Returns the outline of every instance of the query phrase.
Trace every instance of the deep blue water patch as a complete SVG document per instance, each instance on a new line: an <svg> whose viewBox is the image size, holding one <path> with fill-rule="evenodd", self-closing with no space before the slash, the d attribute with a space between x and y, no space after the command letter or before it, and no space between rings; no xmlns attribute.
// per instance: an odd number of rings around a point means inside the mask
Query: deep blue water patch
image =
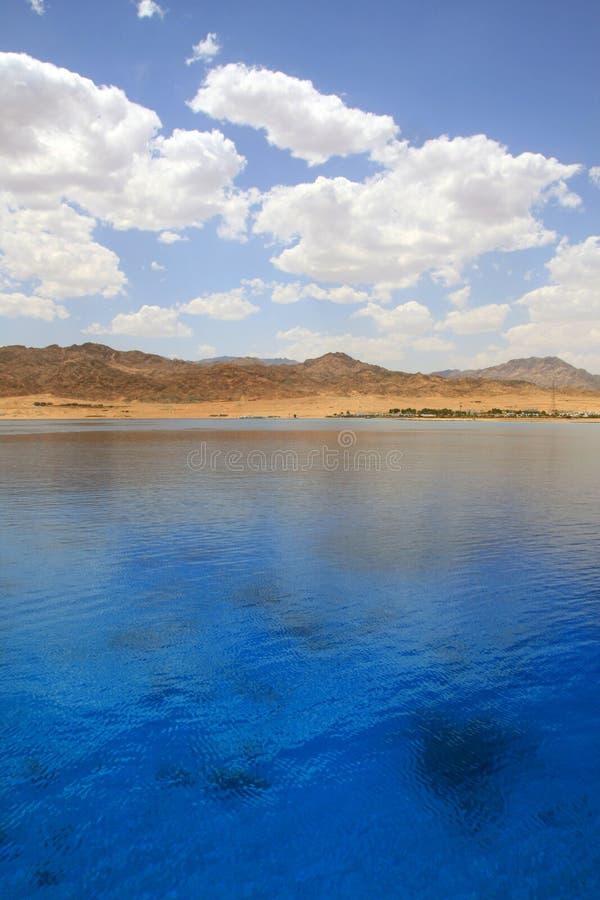
<svg viewBox="0 0 600 900"><path fill-rule="evenodd" d="M600 895L600 722L599 683L600 431L591 424L373 423L357 425L356 447L402 450L402 470L273 472L191 471L185 460L200 440L242 453L335 446L338 423L269 424L64 426L1 424L0 704L2 725L0 875L4 896L419 897L591 897Z"/></svg>

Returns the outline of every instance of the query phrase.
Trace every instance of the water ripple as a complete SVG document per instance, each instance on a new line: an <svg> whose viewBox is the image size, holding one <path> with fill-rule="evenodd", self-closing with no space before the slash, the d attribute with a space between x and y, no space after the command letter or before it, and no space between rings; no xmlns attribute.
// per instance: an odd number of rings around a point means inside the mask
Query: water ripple
<svg viewBox="0 0 600 900"><path fill-rule="evenodd" d="M398 423L357 426L357 438L370 447L403 449L403 472L261 473L189 472L186 457L201 435L225 449L308 449L334 436L313 425L240 429L112 426L80 431L37 425L0 439L2 530L0 585L0 692L3 750L0 766L0 872L5 896L217 896L592 897L600 893L600 774L598 768L600 641L598 458L600 430L559 426L443 427Z"/></svg>

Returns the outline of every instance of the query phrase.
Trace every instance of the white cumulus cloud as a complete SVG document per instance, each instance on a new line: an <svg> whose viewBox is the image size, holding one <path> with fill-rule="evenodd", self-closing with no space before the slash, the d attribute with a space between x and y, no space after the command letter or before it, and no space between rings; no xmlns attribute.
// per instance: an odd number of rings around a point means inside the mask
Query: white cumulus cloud
<svg viewBox="0 0 600 900"><path fill-rule="evenodd" d="M554 257L548 262L547 266L552 282L566 290L578 290L592 293L600 305L600 295L598 289L600 282L600 236L591 235L579 244L570 244L567 239L563 239L558 246Z"/></svg>
<svg viewBox="0 0 600 900"><path fill-rule="evenodd" d="M466 264L489 251L510 251L542 246L555 239L555 233L545 228L538 214L545 202L560 202L561 197L548 197L547 190L578 173L580 166L564 164L540 154L528 153L512 156L505 147L483 135L451 139L440 137L415 148L398 141L386 156L387 169L362 181L320 177L311 183L274 187L264 197L253 228L256 233L270 236L285 247L272 261L281 271L318 280L350 284L374 284L386 289L413 286L426 273L449 284L457 283Z"/></svg>
<svg viewBox="0 0 600 900"><path fill-rule="evenodd" d="M223 216L233 231L239 228L247 209L234 190L233 180L246 164L233 143L217 130L207 132L176 130L169 136L158 134L162 123L154 111L131 102L120 88L101 86L73 72L22 54L0 52L0 162L3 172L3 189L22 205L59 203L63 198L84 207L89 213L121 229L135 228L162 231L200 225L214 216Z"/></svg>
<svg viewBox="0 0 600 900"><path fill-rule="evenodd" d="M506 304L488 304L468 309L459 309L452 311L446 316L445 320L437 326L441 329L446 329L458 335L471 335L497 331L502 328L510 310L510 306Z"/></svg>
<svg viewBox="0 0 600 900"><path fill-rule="evenodd" d="M248 278L242 279L241 284L245 291L252 296L258 296L263 294L271 287L270 283L265 282L262 278Z"/></svg>
<svg viewBox="0 0 600 900"><path fill-rule="evenodd" d="M110 296L120 291L125 283L116 255L93 240L92 235L97 219L119 229L146 229L161 232L163 242L173 241L174 229L203 225L209 218L220 217L219 233L228 238L241 236L253 193L236 191L233 181L246 162L233 143L217 130L209 132L176 130L169 136L160 134L161 122L155 112L130 101L120 88L100 86L78 74L24 54L0 52L0 164L3 194L0 198L0 244L3 254L0 269L14 279L37 281L40 293L57 298L98 293Z"/></svg>
<svg viewBox="0 0 600 900"><path fill-rule="evenodd" d="M510 356L557 355L576 365L588 365L596 374L600 372L600 236L592 235L580 243L571 244L564 238L558 246L555 255L546 265L551 279L549 284L527 292L514 304L527 310L529 314L529 321L511 328L504 334Z"/></svg>
<svg viewBox="0 0 600 900"><path fill-rule="evenodd" d="M113 252L93 240L94 219L79 213L64 203L48 209L14 209L0 203L0 273L16 282L36 282L36 288L42 295L56 299L99 294L109 298L123 292L127 278L119 268L119 259Z"/></svg>
<svg viewBox="0 0 600 900"><path fill-rule="evenodd" d="M316 357L331 352L344 352L360 360L381 365L396 366L407 350L415 349L424 352L445 352L454 348L450 342L434 336L412 339L393 334L372 337L356 335L348 333L329 333L319 332L300 326L296 326L290 329L278 332L277 339L283 342L277 352L282 355L301 360Z"/></svg>
<svg viewBox="0 0 600 900"><path fill-rule="evenodd" d="M274 283L271 296L272 302L284 305L296 303L303 299L306 295L304 293L306 285L296 282L290 282L286 283Z"/></svg>
<svg viewBox="0 0 600 900"><path fill-rule="evenodd" d="M360 290L348 285L327 288L314 284L304 284L297 282L280 283L274 282L272 286L272 292L271 296L272 302L279 304L289 304L298 302L303 299L310 299L325 300L338 304L353 304L366 302L371 299L371 295L367 292Z"/></svg>
<svg viewBox="0 0 600 900"><path fill-rule="evenodd" d="M218 292L198 297L179 307L180 312L195 315L204 315L210 318L225 321L235 321L244 319L259 311L259 307L247 300L244 287L239 287L226 292Z"/></svg>
<svg viewBox="0 0 600 900"><path fill-rule="evenodd" d="M232 63L209 70L198 92L188 105L196 112L203 112L216 119L265 130L268 142L278 148L290 150L293 156L303 159L310 165L322 163L332 157L380 150L398 134L398 128L390 116L374 114L346 106L338 96L321 94L310 81L289 76L281 72L249 67L241 63Z"/></svg>
<svg viewBox="0 0 600 900"><path fill-rule="evenodd" d="M156 15L161 18L165 16L165 10L154 0L138 0L137 13L138 18L151 18Z"/></svg>
<svg viewBox="0 0 600 900"><path fill-rule="evenodd" d="M453 291L448 294L448 299L452 305L460 309L464 308L467 304L469 300L471 291L471 287L467 284L460 288Z"/></svg>
<svg viewBox="0 0 600 900"><path fill-rule="evenodd" d="M586 321L597 325L600 320L600 236L590 236L581 243L572 245L565 239L560 243L554 256L547 265L551 280L551 284L529 291L517 301L515 305L527 307L533 322L545 324L555 322L564 324L566 328L575 321Z"/></svg>
<svg viewBox="0 0 600 900"><path fill-rule="evenodd" d="M374 303L369 303L363 308L354 313L352 317L367 317L372 319L378 329L396 335L398 339L404 340L409 336L421 335L431 331L433 324L431 313L427 307L416 301L409 301L392 308L387 308Z"/></svg>
<svg viewBox="0 0 600 900"><path fill-rule="evenodd" d="M158 241L164 244L170 245L171 244L182 241L187 241L188 238L179 234L175 232L169 231L162 231L158 236Z"/></svg>
<svg viewBox="0 0 600 900"><path fill-rule="evenodd" d="M22 317L51 321L58 318L63 319L68 317L68 312L64 307L50 299L35 295L28 295L18 292L6 293L0 292L0 316L11 318Z"/></svg>
<svg viewBox="0 0 600 900"><path fill-rule="evenodd" d="M140 228L154 230L200 225L212 217L220 215L227 219L230 214L227 188L243 166L243 160L237 153L234 144L218 131L206 132L185 131L177 129L169 138L158 136L152 142L153 155L149 152L137 155L126 179L112 190L109 182L105 191L89 193L84 189L79 192L81 200L90 211L120 229Z"/></svg>
<svg viewBox="0 0 600 900"><path fill-rule="evenodd" d="M165 266L160 264L156 261L152 261L150 264L150 268L154 271L165 271Z"/></svg>
<svg viewBox="0 0 600 900"><path fill-rule="evenodd" d="M192 47L192 56L186 59L186 64L190 65L198 61L210 61L217 56L222 49L218 39L218 35L213 32L209 32L205 37Z"/></svg>
<svg viewBox="0 0 600 900"><path fill-rule="evenodd" d="M39 15L43 15L45 12L45 0L28 0L30 8L34 12Z"/></svg>
<svg viewBox="0 0 600 900"><path fill-rule="evenodd" d="M327 333L319 332L300 326L296 326L290 329L277 333L277 338L286 343L279 352L282 355L301 360L317 357L330 352L344 352L358 359L370 362L379 363L396 360L401 354L401 350L391 338L380 338L364 337L347 333Z"/></svg>
<svg viewBox="0 0 600 900"><path fill-rule="evenodd" d="M153 305L144 305L138 311L131 313L121 313L115 316L107 327L94 323L84 329L84 333L99 335L109 334L153 338L182 337L190 336L193 332L190 328L179 320L177 310Z"/></svg>
<svg viewBox="0 0 600 900"><path fill-rule="evenodd" d="M328 352L341 351L360 359L379 364L397 365L399 359L408 351L431 353L446 352L454 348L452 342L434 334L434 321L428 308L417 301L409 301L392 308L385 308L375 302L371 301L362 308L353 313L352 318L370 318L381 335L373 337L346 333L334 334L319 332L299 326L278 333L277 337L288 344L282 352L286 355L301 359L318 356Z"/></svg>

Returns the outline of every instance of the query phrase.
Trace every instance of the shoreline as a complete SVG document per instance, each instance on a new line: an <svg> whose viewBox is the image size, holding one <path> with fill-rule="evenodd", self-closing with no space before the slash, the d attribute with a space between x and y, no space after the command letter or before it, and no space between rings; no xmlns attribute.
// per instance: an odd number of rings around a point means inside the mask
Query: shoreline
<svg viewBox="0 0 600 900"><path fill-rule="evenodd" d="M58 397L47 394L0 398L0 422L13 420L50 421L86 420L93 421L116 419L133 420L205 419L217 421L253 419L339 419L346 422L355 418L376 418L413 421L567 421L600 421L599 417L590 414L600 412L600 394L580 393L556 395L556 415L549 409L547 392L532 386L531 390L505 390L502 395L481 393L469 396L441 395L404 396L392 395L321 395L309 397L269 399L263 398L217 401L172 402L107 400ZM433 414L417 415L387 415L390 409L431 410ZM506 415L486 416L486 411L502 408ZM459 414L439 416L434 412L448 408ZM545 410L547 415L535 414Z"/></svg>

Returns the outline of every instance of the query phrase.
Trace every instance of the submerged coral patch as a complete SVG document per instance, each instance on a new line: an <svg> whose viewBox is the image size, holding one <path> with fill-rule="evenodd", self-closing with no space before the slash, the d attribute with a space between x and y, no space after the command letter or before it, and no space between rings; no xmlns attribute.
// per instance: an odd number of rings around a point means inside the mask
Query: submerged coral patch
<svg viewBox="0 0 600 900"><path fill-rule="evenodd" d="M493 821L502 814L505 804L506 780L500 776L515 756L521 756L524 750L521 732L487 718L473 718L465 720L442 713L425 715L418 723L415 745L415 764L418 781L468 827L477 831L485 822Z"/></svg>
<svg viewBox="0 0 600 900"><path fill-rule="evenodd" d="M50 868L48 864L44 863L36 868L34 881L37 887L50 887L58 885L62 881L63 873Z"/></svg>
<svg viewBox="0 0 600 900"><path fill-rule="evenodd" d="M208 780L212 787L223 794L239 797L247 797L267 790L272 786L269 781L255 772L242 768L216 768L209 773Z"/></svg>

